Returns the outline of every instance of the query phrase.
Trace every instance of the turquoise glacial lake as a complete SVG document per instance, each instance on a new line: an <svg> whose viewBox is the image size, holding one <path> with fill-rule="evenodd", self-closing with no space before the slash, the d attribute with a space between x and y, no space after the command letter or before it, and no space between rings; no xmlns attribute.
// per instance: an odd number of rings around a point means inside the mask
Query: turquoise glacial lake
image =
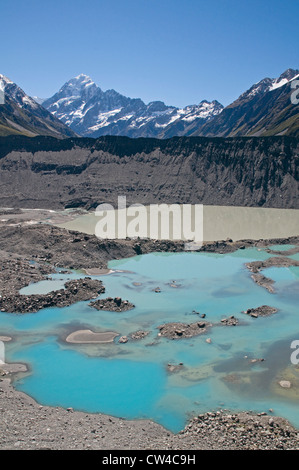
<svg viewBox="0 0 299 470"><path fill-rule="evenodd" d="M95 310L84 301L65 308L49 308L33 314L0 314L0 334L12 336L13 341L5 343L6 361L27 363L29 371L15 377L14 387L34 397L40 404L67 407L88 412L99 412L128 419L152 419L173 432L181 431L191 417L202 412L219 410L264 412L272 409L274 415L283 416L299 429L299 367L291 363L291 341L299 339L298 305L299 297L299 267L265 269L264 274L274 280L275 294L271 293L254 283L244 263L273 256L261 249L250 248L230 254L182 253L156 253L110 262L111 274L97 277L103 280L106 290L100 297L119 296L134 303L135 309L121 313ZM158 326L168 322L192 323L201 320L200 314L206 314L205 320L214 325L204 334L191 338L173 340L158 336ZM79 329L90 329L96 332L115 331L118 335L113 342L104 344L71 344L64 341L68 334ZM81 273L64 274L56 273L52 279L28 286L20 292L27 294L59 289L70 278L83 277ZM278 312L270 317L253 318L243 313L245 309L268 305L278 308ZM120 337L138 330L150 331L144 339L118 343ZM238 326L224 326L220 320L233 314L239 321ZM290 380L292 385L291 389L283 389L278 382L282 380ZM171 373L167 364L176 365L180 363L182 368ZM162 292L154 292L158 286Z"/></svg>

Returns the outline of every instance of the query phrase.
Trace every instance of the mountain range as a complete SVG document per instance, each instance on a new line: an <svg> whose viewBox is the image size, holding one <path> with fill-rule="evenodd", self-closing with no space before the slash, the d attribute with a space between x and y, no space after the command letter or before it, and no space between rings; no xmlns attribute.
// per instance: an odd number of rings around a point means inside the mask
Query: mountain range
<svg viewBox="0 0 299 470"><path fill-rule="evenodd" d="M126 97L113 90L102 91L88 76L82 74L66 82L61 89L53 96L42 103L44 107L78 134L85 137L98 137L104 135L120 135L132 137L154 137L165 138L177 135L188 135L194 127L198 128L222 111L223 107L218 101L209 102L204 100L197 105L188 106L182 109L171 106L166 106L162 101L154 101L146 105L141 99L134 99Z"/></svg>
<svg viewBox="0 0 299 470"><path fill-rule="evenodd" d="M299 77L299 70L287 69L279 78L275 79L266 78L255 84L230 105L223 109L221 115L217 116L211 121L198 128L193 135L233 137L238 136L258 136L281 135L287 134L299 137L299 106L292 103L291 96L294 91L291 83Z"/></svg>
<svg viewBox="0 0 299 470"><path fill-rule="evenodd" d="M51 97L44 100L27 96L17 85L0 74L0 85L5 91L5 105L0 105L0 135L16 134L35 135L47 135L61 138L79 136L95 138L106 135L128 136L133 138L148 137L164 139L176 136L195 136L220 137L286 135L299 136L299 107L291 102L292 82L299 78L299 70L288 69L277 78L265 78L252 86L231 104L225 107L216 100L211 102L203 100L199 103L180 108L168 106L163 101L155 101L145 104L140 98L129 98L113 90L104 91L86 75L82 74L68 81Z"/></svg>

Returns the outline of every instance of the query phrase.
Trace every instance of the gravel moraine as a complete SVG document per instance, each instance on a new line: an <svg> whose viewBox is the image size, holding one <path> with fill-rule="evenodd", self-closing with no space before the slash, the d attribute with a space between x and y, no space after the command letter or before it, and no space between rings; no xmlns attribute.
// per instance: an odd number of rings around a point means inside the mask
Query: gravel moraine
<svg viewBox="0 0 299 470"><path fill-rule="evenodd" d="M114 298L110 297L104 299L100 299L90 302L89 305L90 306L98 310L103 310L107 311L120 312L127 311L132 309L136 306L127 300L124 300L119 297Z"/></svg>
<svg viewBox="0 0 299 470"><path fill-rule="evenodd" d="M256 449L269 450L299 450L299 432L295 429L284 419L266 413L252 414L248 412L231 414L225 411L209 412L192 419L180 433L174 434L158 424L148 420L136 420L132 421L101 414L93 414L57 407L41 406L25 394L17 391L13 388L8 377L0 373L0 450L11 449L47 449L62 450L83 449L112 450L117 449L122 450L139 449L168 450L252 450ZM7 370L8 366L1 366Z"/></svg>
<svg viewBox="0 0 299 470"><path fill-rule="evenodd" d="M50 307L65 307L77 302L82 301L89 300L96 297L105 291L102 281L89 278L85 278L76 280L72 280L65 283L65 288L45 294L21 295L15 292L10 295L5 295L0 298L0 311L12 313L14 312L21 313L28 313L37 312L42 309Z"/></svg>

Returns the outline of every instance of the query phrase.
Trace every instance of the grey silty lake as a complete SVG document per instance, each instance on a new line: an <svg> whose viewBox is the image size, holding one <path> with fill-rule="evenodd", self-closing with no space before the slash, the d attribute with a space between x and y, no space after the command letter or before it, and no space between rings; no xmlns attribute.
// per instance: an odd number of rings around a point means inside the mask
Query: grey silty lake
<svg viewBox="0 0 299 470"><path fill-rule="evenodd" d="M298 235L299 231L299 210L293 209L279 209L267 208L245 207L221 206L203 206L203 240L207 241L222 240L228 238L235 240L248 239L258 239L285 238ZM96 224L100 219L93 212L76 217L58 226L72 230L76 230L90 234L94 234ZM116 227L118 219L118 212L116 209ZM147 226L150 227L150 219L148 215L148 221ZM170 219L170 226L173 220ZM70 217L72 213L69 211ZM190 213L194 216L194 212Z"/></svg>

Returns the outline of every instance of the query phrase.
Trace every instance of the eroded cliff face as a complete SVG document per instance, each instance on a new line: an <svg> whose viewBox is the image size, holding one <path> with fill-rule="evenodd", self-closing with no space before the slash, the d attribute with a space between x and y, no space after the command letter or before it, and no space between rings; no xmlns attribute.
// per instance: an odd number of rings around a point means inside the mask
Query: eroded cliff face
<svg viewBox="0 0 299 470"><path fill-rule="evenodd" d="M128 203L197 203L221 205L254 206L284 208L299 208L299 190L298 179L299 143L298 139L289 137L231 138L177 137L166 140L150 139L135 139L108 136L97 139L73 138L62 140L46 137L12 137L0 138L0 206L11 207L61 209L65 207L83 207L88 209L104 202L116 205L118 196L125 195Z"/></svg>

